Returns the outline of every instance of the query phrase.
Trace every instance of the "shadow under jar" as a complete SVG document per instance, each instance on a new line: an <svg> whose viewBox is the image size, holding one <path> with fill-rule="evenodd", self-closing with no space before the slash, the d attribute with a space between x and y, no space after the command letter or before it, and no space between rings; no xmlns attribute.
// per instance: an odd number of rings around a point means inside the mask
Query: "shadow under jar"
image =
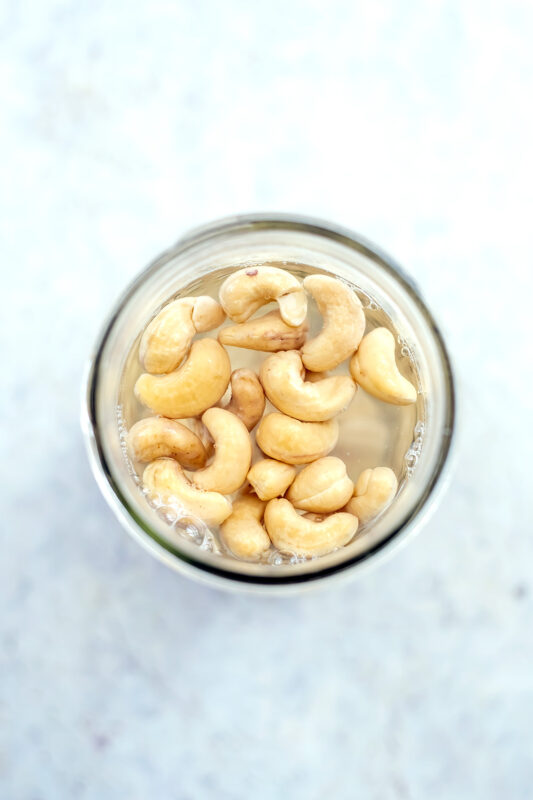
<svg viewBox="0 0 533 800"><path fill-rule="evenodd" d="M98 339L88 372L82 422L93 472L108 503L127 531L157 557L179 572L226 587L262 589L266 592L309 585L348 571L353 573L413 533L432 506L444 481L454 426L454 385L449 359L437 326L412 282L392 259L353 232L321 221L276 214L256 214L228 218L192 231L143 271L119 300ZM387 326L397 338L396 357L401 371L418 389L417 403L407 406L393 406L375 399L359 388L351 405L339 418L340 439L333 453L345 461L352 481L367 467L390 466L398 476L399 490L392 504L376 519L360 529L352 542L327 555L311 559L292 557L273 550L258 564L238 560L220 545L217 534L190 524L170 524L161 510L154 509L143 492L141 481L143 465L131 463L124 435L136 420L151 413L136 401L132 387L142 370L137 353L142 332L155 313L173 298L207 293L216 298L221 284L235 269L263 264L277 265L301 278L317 272L334 276L353 287L363 304L367 322L366 333L378 326ZM255 369L267 354L229 347L232 369L248 365ZM311 301L309 305L310 337L320 330L321 318ZM348 374L348 361L335 371Z"/></svg>

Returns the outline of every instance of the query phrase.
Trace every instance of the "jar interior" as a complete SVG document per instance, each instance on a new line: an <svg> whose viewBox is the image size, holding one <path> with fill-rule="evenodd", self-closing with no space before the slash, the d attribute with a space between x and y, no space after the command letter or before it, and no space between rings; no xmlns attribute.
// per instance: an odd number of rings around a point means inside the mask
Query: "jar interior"
<svg viewBox="0 0 533 800"><path fill-rule="evenodd" d="M450 437L452 408L447 360L434 324L415 291L387 259L365 244L328 229L280 220L267 223L254 221L217 226L192 234L158 259L134 283L121 302L106 331L93 369L93 423L107 477L125 514L138 533L183 562L221 574L254 581L296 580L365 559L412 522L428 497L440 471ZM135 379L142 372L138 359L138 343L143 329L157 311L171 299L193 294L217 294L221 282L237 268L271 263L289 270L299 277L318 272L334 275L354 287L364 305L367 322L366 332L384 323L397 337L397 359L402 373L419 388L417 404L400 407L380 402L359 389L349 409L339 416L340 432L338 447L330 454L342 457L353 480L366 467L392 466L399 480L399 492L390 507L358 533L352 542L327 556L306 560L273 551L260 563L238 561L221 546L216 532L194 525L174 524L164 509L155 510L139 487L143 465L131 463L124 435L134 421L151 413L140 407L132 392ZM229 347L232 369L245 366L255 368L266 354ZM310 305L310 337L320 329L321 317ZM346 362L335 371L347 372ZM265 305L257 315L269 310Z"/></svg>

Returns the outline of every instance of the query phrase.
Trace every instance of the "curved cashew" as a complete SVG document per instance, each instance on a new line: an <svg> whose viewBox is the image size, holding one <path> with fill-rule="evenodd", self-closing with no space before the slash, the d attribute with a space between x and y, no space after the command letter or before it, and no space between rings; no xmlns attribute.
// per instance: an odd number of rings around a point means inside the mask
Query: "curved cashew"
<svg viewBox="0 0 533 800"><path fill-rule="evenodd" d="M350 363L350 372L355 381L367 392L385 402L398 405L406 405L416 402L417 396L417 390L399 371L395 358L395 338L389 330L382 326L373 330L364 337Z"/></svg>
<svg viewBox="0 0 533 800"><path fill-rule="evenodd" d="M281 316L288 325L296 327L302 324L306 316L307 310L306 294L299 280L287 271L276 267L266 266L258 266L241 269L229 276L221 286L219 294L220 302L225 312L233 321L238 323L245 322L260 307L273 300L277 300Z"/></svg>
<svg viewBox="0 0 533 800"><path fill-rule="evenodd" d="M185 421L190 430L199 438L205 449L208 460L214 453L214 441L206 427L199 418L195 417Z"/></svg>
<svg viewBox="0 0 533 800"><path fill-rule="evenodd" d="M215 445L215 453L213 461L209 466L195 473L192 479L195 486L206 491L214 491L224 494L231 494L242 486L250 467L252 455L252 447L250 437L247 429L243 422L234 414L224 409L218 408L210 408L202 415L202 421L213 438Z"/></svg>
<svg viewBox="0 0 533 800"><path fill-rule="evenodd" d="M145 469L143 475L144 486L151 498L159 501L166 505L177 505L189 514L199 518L208 525L218 525L228 518L232 510L232 504L228 499L218 492L209 492L200 490L191 485L180 466L175 460L168 458L160 458L149 464Z"/></svg>
<svg viewBox="0 0 533 800"><path fill-rule="evenodd" d="M221 344L267 352L277 352L281 350L287 350L298 349L304 344L309 326L306 318L300 325L293 327L284 322L279 311L275 310L255 319L243 323L225 327L219 331L218 338Z"/></svg>
<svg viewBox="0 0 533 800"><path fill-rule="evenodd" d="M394 472L389 468L380 467L364 470L359 477L355 486L353 498L347 503L346 510L358 517L360 523L364 524L381 512L391 503L397 491L398 482Z"/></svg>
<svg viewBox="0 0 533 800"><path fill-rule="evenodd" d="M261 522L266 504L253 494L247 494L234 501L232 514L221 526L220 533L223 541L231 552L238 558L249 561L257 561L263 553L269 549L271 545L270 539Z"/></svg>
<svg viewBox="0 0 533 800"><path fill-rule="evenodd" d="M322 330L316 337L306 342L302 349L302 361L307 369L318 372L332 369L350 356L357 348L363 336L366 322L361 302L353 290L337 279L324 275L310 275L304 279L304 286L314 298L324 321Z"/></svg>
<svg viewBox="0 0 533 800"><path fill-rule="evenodd" d="M241 368L233 371L230 378L231 388L231 398L225 409L231 412L239 417L249 431L253 429L262 416L265 408L265 398L263 388L255 372L248 369Z"/></svg>
<svg viewBox="0 0 533 800"><path fill-rule="evenodd" d="M143 462L149 462L161 457L173 457L186 469L195 470L204 466L207 460L207 452L200 438L188 428L177 421L161 417L150 417L141 420L134 424L128 434L128 442L132 456L136 460Z"/></svg>
<svg viewBox="0 0 533 800"><path fill-rule="evenodd" d="M157 374L168 373L176 369L188 352L192 339L197 332L204 332L217 327L224 321L225 314L221 306L209 296L180 298L166 305L147 326L140 341L139 356L146 371Z"/></svg>
<svg viewBox="0 0 533 800"><path fill-rule="evenodd" d="M293 351L275 353L266 358L260 369L260 378L268 398L276 408L288 415L304 421L315 422L331 419L346 408L354 397L356 386L349 376L331 376L315 382L304 381L305 372L299 352Z"/></svg>
<svg viewBox="0 0 533 800"><path fill-rule="evenodd" d="M323 422L303 422L283 414L274 412L263 417L256 434L256 441L263 452L274 459L291 464L302 464L311 462L328 454L336 445L339 433L338 424L335 419Z"/></svg>
<svg viewBox="0 0 533 800"><path fill-rule="evenodd" d="M291 503L285 499L273 499L267 505L264 516L266 529L274 545L280 550L306 556L317 556L324 555L348 543L357 531L358 519L349 513L339 512L327 517L320 522L300 516Z"/></svg>
<svg viewBox="0 0 533 800"><path fill-rule="evenodd" d="M296 471L293 466L271 459L263 459L255 464L248 473L247 478L258 496L262 501L267 501L276 497L283 495L294 479L296 475Z"/></svg>
<svg viewBox="0 0 533 800"><path fill-rule="evenodd" d="M298 475L290 487L286 497L296 508L317 513L326 513L336 511L342 508L353 495L354 485L346 473L346 465L341 459L334 457L326 457L318 460L305 467Z"/></svg>
<svg viewBox="0 0 533 800"><path fill-rule="evenodd" d="M193 343L188 358L180 368L166 375L152 375L145 373L138 378L134 388L135 394L140 401L157 413L170 418L182 418L196 416L217 403L225 392L229 382L231 367L226 351L215 339L205 338Z"/></svg>

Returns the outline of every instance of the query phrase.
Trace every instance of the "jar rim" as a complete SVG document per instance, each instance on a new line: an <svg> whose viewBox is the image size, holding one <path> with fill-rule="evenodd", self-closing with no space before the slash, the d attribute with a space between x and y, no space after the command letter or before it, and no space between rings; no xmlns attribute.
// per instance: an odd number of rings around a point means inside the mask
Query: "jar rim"
<svg viewBox="0 0 533 800"><path fill-rule="evenodd" d="M438 325L422 298L418 286L395 260L364 237L342 226L307 216L267 212L237 215L223 218L190 230L139 273L116 301L97 338L87 366L83 388L81 421L84 438L92 470L99 487L115 515L130 534L155 556L170 566L191 576L226 587L271 590L274 586L283 589L316 583L378 561L378 556L389 554L418 530L436 505L449 477L456 419L456 390L451 360ZM318 566L313 572L262 575L245 573L199 559L195 560L160 537L132 507L114 477L104 449L98 420L97 397L102 355L111 332L128 300L137 293L140 286L170 260L203 242L222 235L267 228L314 234L336 242L360 253L375 262L399 283L423 316L431 331L440 356L447 393L446 413L442 433L442 442L433 472L410 515L374 545L333 565Z"/></svg>

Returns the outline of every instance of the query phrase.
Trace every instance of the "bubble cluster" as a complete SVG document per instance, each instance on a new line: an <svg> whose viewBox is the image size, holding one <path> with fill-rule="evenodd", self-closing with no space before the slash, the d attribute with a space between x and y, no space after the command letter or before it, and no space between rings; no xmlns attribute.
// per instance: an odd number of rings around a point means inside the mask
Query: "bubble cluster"
<svg viewBox="0 0 533 800"><path fill-rule="evenodd" d="M425 429L425 425L422 421L418 421L415 426L413 432L414 436L410 447L406 453L404 458L408 477L411 477L416 467L422 448Z"/></svg>

